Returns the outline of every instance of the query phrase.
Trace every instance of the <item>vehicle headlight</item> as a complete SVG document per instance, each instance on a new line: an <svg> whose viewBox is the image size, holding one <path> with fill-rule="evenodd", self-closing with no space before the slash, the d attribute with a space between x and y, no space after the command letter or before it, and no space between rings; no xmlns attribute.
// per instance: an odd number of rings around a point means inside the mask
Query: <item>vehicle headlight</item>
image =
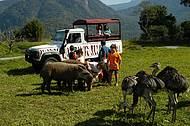
<svg viewBox="0 0 190 126"><path fill-rule="evenodd" d="M34 51L33 54L33 58L34 58L38 59L40 56L40 52L38 51Z"/></svg>

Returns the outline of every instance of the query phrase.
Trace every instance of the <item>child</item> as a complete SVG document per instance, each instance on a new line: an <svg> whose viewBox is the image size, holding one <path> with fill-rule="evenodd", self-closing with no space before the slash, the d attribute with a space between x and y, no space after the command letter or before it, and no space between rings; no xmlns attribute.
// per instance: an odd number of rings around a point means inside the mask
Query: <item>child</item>
<svg viewBox="0 0 190 126"><path fill-rule="evenodd" d="M98 35L102 35L102 25L100 24L96 26L97 34Z"/></svg>
<svg viewBox="0 0 190 126"><path fill-rule="evenodd" d="M71 52L69 54L69 59L77 60L75 59L77 59L75 49L73 45L70 46L70 50Z"/></svg>
<svg viewBox="0 0 190 126"><path fill-rule="evenodd" d="M76 55L77 53L77 61L78 61L82 64L86 66L88 70L92 70L91 69L88 59L86 62L85 59L85 55L84 57L82 49L78 49L80 50L77 50Z"/></svg>
<svg viewBox="0 0 190 126"><path fill-rule="evenodd" d="M112 75L114 71L115 77L115 86L118 86L118 70L120 69L121 57L119 53L118 51L117 53L116 46L117 45L113 44L110 46L111 51L110 49L111 52L108 54L108 60L109 74L110 74L109 76L110 80L109 78L109 83L111 86Z"/></svg>
<svg viewBox="0 0 190 126"><path fill-rule="evenodd" d="M104 25L104 35L106 36L110 36L111 35L111 31L109 27L106 25Z"/></svg>

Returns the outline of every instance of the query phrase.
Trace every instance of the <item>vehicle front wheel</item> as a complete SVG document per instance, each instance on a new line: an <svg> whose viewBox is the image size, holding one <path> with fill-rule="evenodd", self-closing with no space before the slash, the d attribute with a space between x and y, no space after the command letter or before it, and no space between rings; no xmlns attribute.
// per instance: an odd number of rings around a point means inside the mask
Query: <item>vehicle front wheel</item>
<svg viewBox="0 0 190 126"><path fill-rule="evenodd" d="M49 57L45 59L43 63L43 65L44 65L49 62L57 62L59 61L55 58L53 57Z"/></svg>

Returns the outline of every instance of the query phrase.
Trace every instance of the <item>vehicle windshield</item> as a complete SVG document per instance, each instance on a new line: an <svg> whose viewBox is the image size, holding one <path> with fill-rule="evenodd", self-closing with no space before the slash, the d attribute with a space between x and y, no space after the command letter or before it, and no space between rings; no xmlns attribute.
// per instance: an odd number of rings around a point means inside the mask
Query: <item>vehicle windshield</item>
<svg viewBox="0 0 190 126"><path fill-rule="evenodd" d="M54 41L63 41L65 37L65 31L57 31L54 37L53 38Z"/></svg>

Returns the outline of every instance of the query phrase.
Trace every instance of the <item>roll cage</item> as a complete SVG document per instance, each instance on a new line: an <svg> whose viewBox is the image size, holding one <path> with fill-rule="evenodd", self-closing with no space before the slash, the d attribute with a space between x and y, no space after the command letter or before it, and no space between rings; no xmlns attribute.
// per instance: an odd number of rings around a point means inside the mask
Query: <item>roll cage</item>
<svg viewBox="0 0 190 126"><path fill-rule="evenodd" d="M80 27L84 28L85 30L85 38L87 42L95 41L108 40L121 40L121 24L119 20L119 19L102 18L98 19L83 19L77 20L74 22L73 23L73 28ZM106 31L105 30L104 25L109 26L112 32L109 36L107 35L101 34L103 35L97 35L96 32L96 27L99 25L103 26L102 27L102 32Z"/></svg>

